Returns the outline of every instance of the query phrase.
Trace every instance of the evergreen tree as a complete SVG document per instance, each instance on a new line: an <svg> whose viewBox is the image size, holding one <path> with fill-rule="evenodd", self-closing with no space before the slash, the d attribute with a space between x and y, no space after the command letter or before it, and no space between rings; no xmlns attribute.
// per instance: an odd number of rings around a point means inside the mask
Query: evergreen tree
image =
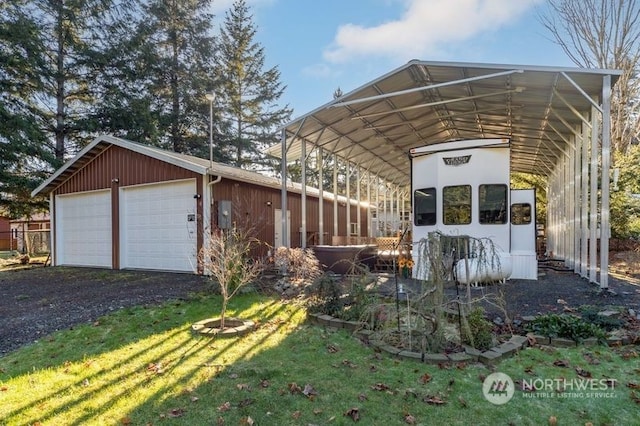
<svg viewBox="0 0 640 426"><path fill-rule="evenodd" d="M91 89L92 84L100 70L94 63L96 52L100 52L109 42L114 22L118 22L121 3L114 0L34 0L23 3L22 11L37 28L37 39L40 47L35 51L40 55L36 62L36 68L40 81L37 101L32 102L37 106L37 116L41 126L48 133L56 159L60 162L86 144L92 135L85 119L91 109L94 99Z"/></svg>
<svg viewBox="0 0 640 426"><path fill-rule="evenodd" d="M180 152L208 157L208 141L209 105L205 98L206 92L212 89L214 40L210 34L213 17L208 11L212 0L151 0L144 5L138 31L130 41L131 45L127 50L134 53L123 89L111 88L122 95L133 119L138 122L110 123L115 127L127 123L121 128L129 128L141 134L147 142ZM121 108L116 116L121 119L127 115Z"/></svg>
<svg viewBox="0 0 640 426"><path fill-rule="evenodd" d="M279 107L277 102L286 88L280 83L280 73L276 66L264 71L265 57L264 48L254 41L256 30L247 6L245 0L235 0L232 7L225 15L224 23L220 31L220 41L216 58L217 72L222 87L219 93L222 114L220 129L223 134L224 153L231 163L239 167L247 167L251 165L258 165L272 169L277 169L274 164L270 164L261 150L279 141L276 129L290 118L292 110L287 106Z"/></svg>
<svg viewBox="0 0 640 426"><path fill-rule="evenodd" d="M39 51L38 29L24 12L24 1L17 1L10 4L4 3L0 4L0 208L15 218L30 215L35 212L47 208L43 199L31 200L30 193L44 177L43 174L53 160L46 149L46 135L35 119L36 108L32 100L40 87L38 72L40 56Z"/></svg>

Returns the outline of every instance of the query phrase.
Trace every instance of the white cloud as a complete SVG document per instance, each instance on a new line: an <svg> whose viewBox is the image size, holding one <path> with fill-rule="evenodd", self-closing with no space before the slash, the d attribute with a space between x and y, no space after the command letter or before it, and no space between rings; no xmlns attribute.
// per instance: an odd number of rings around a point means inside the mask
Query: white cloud
<svg viewBox="0 0 640 426"><path fill-rule="evenodd" d="M496 29L519 17L525 12L544 0L405 0L405 11L398 20L389 21L373 27L365 27L353 24L345 24L338 28L337 33L331 46L324 51L324 59L333 63L342 63L364 56L390 57L396 59L412 59L427 56L431 53L442 51L449 44L468 40L479 34Z"/></svg>

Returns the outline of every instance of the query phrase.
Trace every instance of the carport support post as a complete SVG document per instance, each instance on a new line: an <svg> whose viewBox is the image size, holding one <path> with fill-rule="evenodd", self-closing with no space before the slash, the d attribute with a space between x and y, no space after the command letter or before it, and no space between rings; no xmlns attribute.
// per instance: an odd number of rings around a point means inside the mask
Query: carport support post
<svg viewBox="0 0 640 426"><path fill-rule="evenodd" d="M346 186L346 228L347 244L349 244L349 238L351 235L350 229L351 225L351 197L350 192L351 182L351 166L349 161L346 161L346 180L345 178Z"/></svg>
<svg viewBox="0 0 640 426"><path fill-rule="evenodd" d="M356 173L356 177L357 187L356 191L357 205L357 236L360 237L361 235L361 179L360 168L361 167L357 166Z"/></svg>
<svg viewBox="0 0 640 426"><path fill-rule="evenodd" d="M590 173L590 212L589 225L590 229L589 242L589 281L596 283L597 251L597 229L598 225L597 218L598 184L597 180L598 174L598 141L599 129L598 112L596 108L592 108L592 113L591 117L592 121L591 144Z"/></svg>
<svg viewBox="0 0 640 426"><path fill-rule="evenodd" d="M288 210L287 201L287 161L286 130L282 128L281 139L282 156L281 173L282 177L281 200L281 209L282 213L281 215L282 231L281 229L282 237L282 242L284 247L289 247L288 241L287 224L287 208Z"/></svg>
<svg viewBox="0 0 640 426"><path fill-rule="evenodd" d="M601 226L600 249L600 288L603 290L608 288L608 264L610 223L609 218L610 174L610 141L611 125L610 120L611 98L611 75L603 75L602 130L602 144L601 189L602 198L601 205Z"/></svg>
<svg viewBox="0 0 640 426"><path fill-rule="evenodd" d="M588 273L588 252L589 230L589 218L588 214L589 198L589 163L588 159L589 141L589 128L583 121L581 144L582 148L581 171L582 169L581 186L582 191L581 202L581 255L580 276L587 279Z"/></svg>
<svg viewBox="0 0 640 426"><path fill-rule="evenodd" d="M307 185L306 180L306 142L302 140L301 145L301 181L302 186L301 191L301 221L300 238L301 240L300 245L302 249L306 249L306 228L307 230L306 221L307 200L306 185Z"/></svg>
<svg viewBox="0 0 640 426"><path fill-rule="evenodd" d="M333 234L336 238L339 234L338 223L338 190L337 186L338 174L338 158L335 154L333 157L334 161L333 168L333 191L334 195L333 206Z"/></svg>
<svg viewBox="0 0 640 426"><path fill-rule="evenodd" d="M323 151L322 147L318 147L317 150L318 160L317 158L318 180L318 188L319 194L318 213L319 219L318 228L319 238L318 242L320 245L324 245L324 222L323 217L324 213L324 209L323 178Z"/></svg>

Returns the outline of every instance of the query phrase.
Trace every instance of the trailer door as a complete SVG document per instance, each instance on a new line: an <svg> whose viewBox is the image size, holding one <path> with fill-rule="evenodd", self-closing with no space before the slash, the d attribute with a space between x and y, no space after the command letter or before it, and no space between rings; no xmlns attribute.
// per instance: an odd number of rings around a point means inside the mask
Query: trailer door
<svg viewBox="0 0 640 426"><path fill-rule="evenodd" d="M521 190L511 190L510 223L510 238L512 265L513 269L511 279L537 279L536 235L535 204L535 189L523 189Z"/></svg>

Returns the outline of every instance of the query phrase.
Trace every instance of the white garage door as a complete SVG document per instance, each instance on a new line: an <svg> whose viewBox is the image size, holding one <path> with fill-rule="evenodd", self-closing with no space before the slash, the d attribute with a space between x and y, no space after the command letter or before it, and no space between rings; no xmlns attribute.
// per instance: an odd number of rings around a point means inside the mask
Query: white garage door
<svg viewBox="0 0 640 426"><path fill-rule="evenodd" d="M196 242L197 229L195 180L182 181L125 188L121 189L120 208L120 220L121 268L147 269L192 272L196 272L197 240Z"/></svg>
<svg viewBox="0 0 640 426"><path fill-rule="evenodd" d="M56 211L55 215L56 225L56 264L61 265L112 267L112 249L111 194L110 190L103 190L77 194L56 196Z"/></svg>

